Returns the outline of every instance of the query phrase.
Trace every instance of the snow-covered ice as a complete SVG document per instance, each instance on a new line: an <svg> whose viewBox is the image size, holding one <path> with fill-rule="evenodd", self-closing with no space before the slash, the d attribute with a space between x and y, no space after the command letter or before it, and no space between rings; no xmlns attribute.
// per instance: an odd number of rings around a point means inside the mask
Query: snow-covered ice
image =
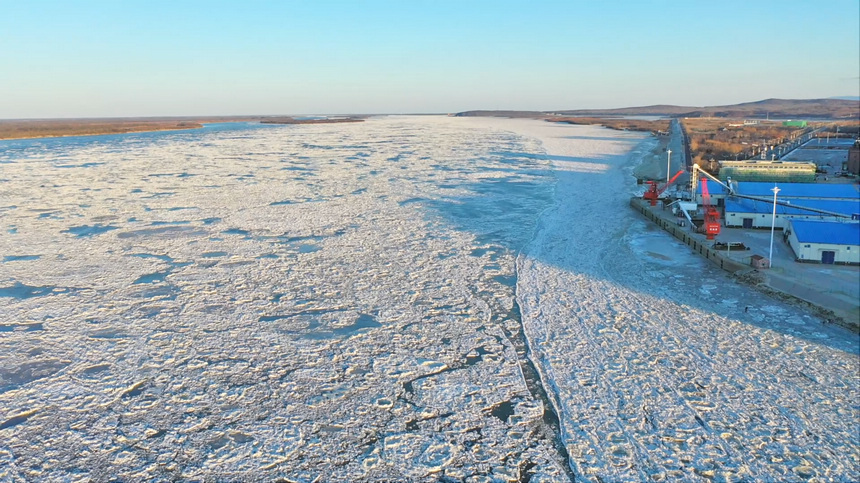
<svg viewBox="0 0 860 483"><path fill-rule="evenodd" d="M572 473L584 481L801 479L842 481L858 478L857 338L803 310L748 291L629 210L632 164L651 142L639 134L521 120L383 116L358 124L286 126L222 124L196 131L0 142L0 480L146 479L348 481L383 479L426 481L567 481ZM560 418L561 447L541 389ZM531 374L525 341L543 386Z"/></svg>
<svg viewBox="0 0 860 483"><path fill-rule="evenodd" d="M304 126L215 125L201 131L9 142L2 148L2 261L0 272L0 479L63 479L75 474L102 479L271 479L351 481L378 478L407 479L479 477L506 479L530 472L553 478L565 474L565 463L543 428L543 404L529 392L511 336L520 323L512 318L515 253L531 236L537 215L552 203L554 178L539 141L492 127L443 118L376 118L361 124Z"/></svg>

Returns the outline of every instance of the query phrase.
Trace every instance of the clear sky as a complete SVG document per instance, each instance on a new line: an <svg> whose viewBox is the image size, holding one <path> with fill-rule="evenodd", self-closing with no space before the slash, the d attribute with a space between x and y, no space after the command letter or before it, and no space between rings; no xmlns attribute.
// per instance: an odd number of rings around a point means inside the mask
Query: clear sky
<svg viewBox="0 0 860 483"><path fill-rule="evenodd" d="M557 1L381 0L232 1L150 0L72 1L0 0L0 118L267 114L452 112L473 109L543 110L669 104L705 106L778 98L813 98L860 95L860 1L725 0L633 1L562 0Z"/></svg>

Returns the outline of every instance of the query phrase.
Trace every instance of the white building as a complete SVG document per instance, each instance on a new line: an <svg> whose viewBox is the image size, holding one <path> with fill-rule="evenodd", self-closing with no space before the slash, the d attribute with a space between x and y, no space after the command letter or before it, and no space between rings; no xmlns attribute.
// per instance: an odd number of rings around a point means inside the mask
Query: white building
<svg viewBox="0 0 860 483"><path fill-rule="evenodd" d="M845 223L799 220L788 221L788 228L785 234L788 242L795 254L797 262L814 262L828 264L860 264L860 223Z"/></svg>

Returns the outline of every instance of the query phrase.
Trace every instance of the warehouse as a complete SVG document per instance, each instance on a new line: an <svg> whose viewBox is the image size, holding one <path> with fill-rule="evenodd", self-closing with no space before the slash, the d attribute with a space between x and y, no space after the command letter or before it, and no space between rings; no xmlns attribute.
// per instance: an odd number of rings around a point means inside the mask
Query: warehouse
<svg viewBox="0 0 860 483"><path fill-rule="evenodd" d="M730 178L735 181L764 182L777 182L784 183L788 182L807 183L814 182L816 174L816 163L810 162L757 161L756 160L734 161L725 160L720 162L719 178L724 181Z"/></svg>
<svg viewBox="0 0 860 483"><path fill-rule="evenodd" d="M829 184L807 183L786 183L777 185L780 190L779 198L800 199L835 200L860 200L860 188L854 184ZM737 193L752 196L772 197L774 184L765 182L738 183Z"/></svg>
<svg viewBox="0 0 860 483"><path fill-rule="evenodd" d="M794 251L797 261L830 264L860 264L860 223L846 223L800 220L791 220L786 234L788 243Z"/></svg>
<svg viewBox="0 0 860 483"><path fill-rule="evenodd" d="M779 190L778 196L780 200L786 199L797 200L860 200L860 186L853 184L783 183L777 183ZM732 181L738 194L772 199L773 195L774 182L736 182ZM712 200L720 200L726 197L725 188L716 183L709 183L708 187ZM699 188L697 188L697 198L700 199Z"/></svg>
<svg viewBox="0 0 860 483"><path fill-rule="evenodd" d="M777 185L780 190L778 198L799 199L836 200L860 200L860 190L856 184L829 184L807 183L783 183ZM772 197L774 183L762 182L742 182L737 184L737 192L742 195L765 197Z"/></svg>
<svg viewBox="0 0 860 483"><path fill-rule="evenodd" d="M786 229L789 220L844 221L848 218L855 217L860 217L860 201L799 199L787 200L780 198L780 200L796 206L777 205L775 227L779 229ZM740 198L728 198L724 201L725 211L725 227L762 228L772 228L773 203ZM808 208L831 213L824 213L801 209Z"/></svg>

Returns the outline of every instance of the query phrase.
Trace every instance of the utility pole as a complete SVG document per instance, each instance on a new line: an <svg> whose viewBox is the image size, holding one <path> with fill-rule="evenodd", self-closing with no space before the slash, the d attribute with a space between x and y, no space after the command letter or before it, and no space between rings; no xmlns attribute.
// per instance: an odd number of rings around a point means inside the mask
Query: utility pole
<svg viewBox="0 0 860 483"><path fill-rule="evenodd" d="M666 183L668 187L670 176L670 170L671 150L667 150L667 168Z"/></svg>
<svg viewBox="0 0 860 483"><path fill-rule="evenodd" d="M772 221L772 225L770 241L770 245L769 258L768 262L769 264L769 268L772 268L773 263L772 259L773 247L773 242L775 226L775 216L776 208L777 194L780 190L775 183L773 190L771 190L774 194L773 204Z"/></svg>

